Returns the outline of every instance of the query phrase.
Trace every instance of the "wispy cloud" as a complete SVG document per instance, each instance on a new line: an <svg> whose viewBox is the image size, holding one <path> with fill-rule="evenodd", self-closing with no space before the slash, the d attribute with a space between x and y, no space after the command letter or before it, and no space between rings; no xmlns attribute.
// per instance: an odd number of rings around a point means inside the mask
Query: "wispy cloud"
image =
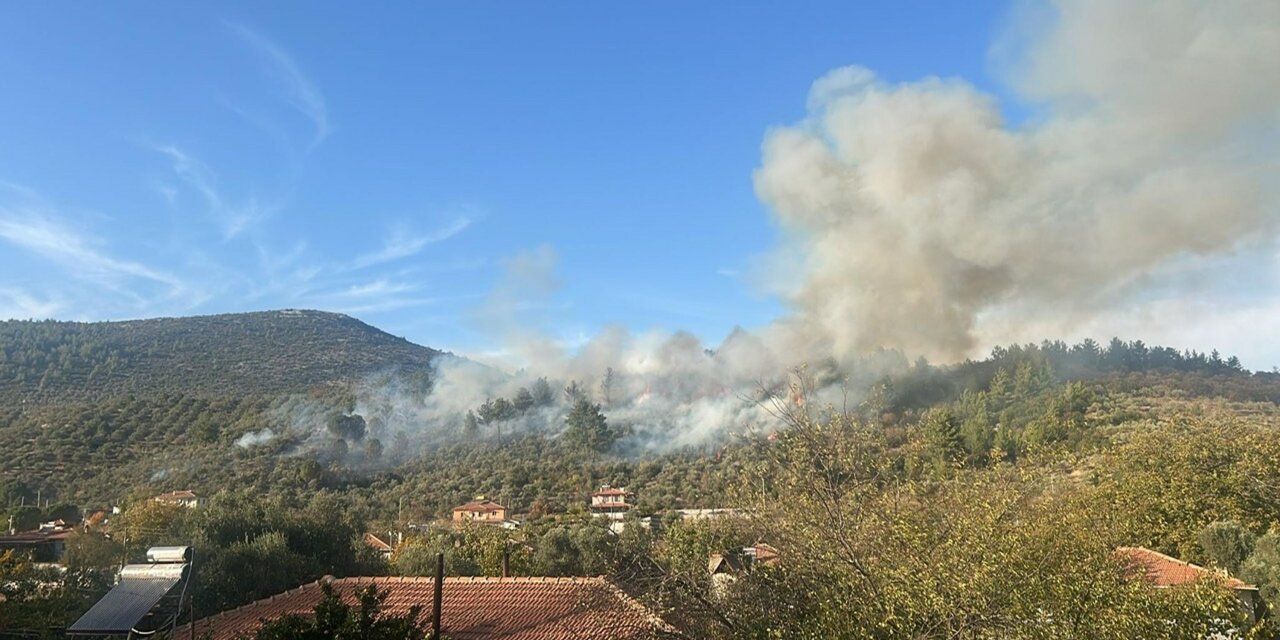
<svg viewBox="0 0 1280 640"><path fill-rule="evenodd" d="M154 150L172 159L174 174L201 198L221 229L225 240L234 238L275 213L281 207L261 202L255 197L250 197L244 203L231 204L223 196L217 185L217 175L209 166L179 147L170 144L155 146ZM165 185L160 187L160 192L170 204L176 203L177 191Z"/></svg>
<svg viewBox="0 0 1280 640"><path fill-rule="evenodd" d="M47 213L27 208L13 210L0 208L0 239L35 254L60 266L73 276L109 284L117 283L124 279L137 278L167 285L173 288L181 288L182 284L178 278L140 263L112 257L95 246L77 230L57 220Z"/></svg>
<svg viewBox="0 0 1280 640"><path fill-rule="evenodd" d="M41 299L20 288L0 288L0 319L43 319L55 317L58 312L65 308L65 304L60 300L49 298Z"/></svg>
<svg viewBox="0 0 1280 640"><path fill-rule="evenodd" d="M255 51L266 63L266 71L280 82L285 96L290 105L310 120L315 130L311 145L315 146L322 142L331 132L327 106L323 95L317 87L302 71L292 56L282 47L262 33L240 24L227 23L229 28Z"/></svg>
<svg viewBox="0 0 1280 640"><path fill-rule="evenodd" d="M446 225L426 234L414 234L402 225L393 229L381 250L358 257L352 262L351 269L358 269L389 262L417 254L426 246L447 240L461 232L471 225L472 219L465 217L460 217Z"/></svg>
<svg viewBox="0 0 1280 640"><path fill-rule="evenodd" d="M394 283L385 279L381 279L376 281L349 287L343 294L350 297L359 297L382 296L401 293L414 290L418 287L404 283Z"/></svg>
<svg viewBox="0 0 1280 640"><path fill-rule="evenodd" d="M389 312L404 309L426 307L477 299L481 296L477 294L468 296L436 297L409 297L401 296L378 300L344 303L338 303L331 307L336 311L352 315Z"/></svg>

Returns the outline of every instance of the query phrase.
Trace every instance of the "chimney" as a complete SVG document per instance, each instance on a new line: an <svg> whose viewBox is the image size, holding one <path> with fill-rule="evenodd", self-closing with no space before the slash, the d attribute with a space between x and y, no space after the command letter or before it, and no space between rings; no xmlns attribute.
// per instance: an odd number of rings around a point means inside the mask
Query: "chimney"
<svg viewBox="0 0 1280 640"><path fill-rule="evenodd" d="M506 578L510 577L510 570L509 566L510 556L509 549L504 547L502 556L501 575L502 578Z"/></svg>

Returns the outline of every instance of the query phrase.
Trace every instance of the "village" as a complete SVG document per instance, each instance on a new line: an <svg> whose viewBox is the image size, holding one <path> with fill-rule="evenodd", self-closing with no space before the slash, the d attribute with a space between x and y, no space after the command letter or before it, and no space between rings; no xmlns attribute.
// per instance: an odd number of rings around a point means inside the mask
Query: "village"
<svg viewBox="0 0 1280 640"><path fill-rule="evenodd" d="M441 611L451 638L550 638L559 633L600 633L603 623L609 638L647 638L675 631L646 607L601 576L513 576L504 551L501 573L493 576L436 576L414 577L355 576L303 584L286 593L202 619L190 618L191 570L199 558L199 547L179 545L149 549L144 564L121 564L117 585L67 630L68 637L120 637L147 632L182 635L174 623L182 617L200 638L237 638L253 631L264 618L310 611L322 595L321 584L331 585L347 596L368 585L384 587L396 595L390 613L405 614L411 607L431 605L435 589L442 588ZM20 554L38 567L65 571L66 542L74 536L98 536L108 539L125 534L111 525L124 511L119 507L89 511L76 523L61 519L41 523L30 531L18 531L12 522L9 531L0 537L0 551ZM450 527L458 530L477 527L516 532L522 525L504 505L481 496L451 509L451 517L436 522L408 524L401 530L364 533L362 542L390 567L395 566L397 551L430 527ZM606 485L591 493L585 506L595 526L615 537L630 527L654 528L655 516L635 517L631 491ZM756 545L714 553L708 559L708 572L719 589L728 588L737 574L776 562L778 551L763 542ZM191 490L174 490L150 497L150 503L178 509L200 510L208 506L209 497ZM743 517L741 509L677 509L662 517L693 520Z"/></svg>
<svg viewBox="0 0 1280 640"><path fill-rule="evenodd" d="M502 503L478 495L437 522L407 524L401 529L363 533L360 543L384 562L387 571L365 576L325 577L229 610L201 617L193 616L193 571L200 558L199 546L181 544L149 548L142 563L121 563L114 587L65 631L67 638L191 637L228 640L250 636L265 622L291 615L307 615L330 591L353 603L362 589L382 589L391 594L384 615L418 615L436 638L445 630L450 638L539 640L565 637L637 639L684 636L660 615L602 575L517 575L509 565L513 545L520 545L521 520ZM430 529L442 527L458 530L505 531L500 570L494 575L448 575L443 561L448 551L438 552L434 575L393 575L401 552ZM1225 574L1142 547L1120 547L1114 553L1135 578L1158 590L1212 583L1233 593L1240 609L1253 621L1262 613L1257 587ZM111 527L121 508L89 511L79 522L58 518L21 532L13 525L0 539L0 553L19 554L39 567L63 572L67 541L74 536L99 536L106 539L123 534ZM751 518L750 512L735 508L678 509L658 514L635 514L634 495L624 487L601 485L584 502L592 526L617 537L634 527L649 532L675 521L727 521ZM714 550L706 556L705 573L712 600L727 598L740 576L767 570L785 560L784 552L762 539L750 545ZM209 497L191 490L177 490L155 495L148 502L167 508L196 511L208 507Z"/></svg>

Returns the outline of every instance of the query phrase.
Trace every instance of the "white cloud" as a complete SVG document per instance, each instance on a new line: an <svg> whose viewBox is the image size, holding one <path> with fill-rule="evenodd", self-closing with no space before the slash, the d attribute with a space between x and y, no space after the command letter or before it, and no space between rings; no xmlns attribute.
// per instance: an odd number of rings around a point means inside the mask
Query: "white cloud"
<svg viewBox="0 0 1280 640"><path fill-rule="evenodd" d="M16 288L0 288L0 319L43 319L52 318L66 306L62 301L50 298L40 299L24 290Z"/></svg>
<svg viewBox="0 0 1280 640"><path fill-rule="evenodd" d="M0 208L0 239L19 247L61 266L67 273L75 277L111 284L127 279L141 279L168 285L175 290L183 287L181 281L172 275L136 262L114 258L96 247L77 230L53 218L47 214L30 209L13 210Z"/></svg>
<svg viewBox="0 0 1280 640"><path fill-rule="evenodd" d="M418 287L404 283L394 283L384 279L380 279L372 282L358 285L354 285L342 292L342 295L349 297L368 297L392 295L415 290Z"/></svg>
<svg viewBox="0 0 1280 640"><path fill-rule="evenodd" d="M431 232L423 234L413 234L403 226L396 226L385 241L382 250L357 257L352 263L350 269L359 269L389 262L417 254L426 246L444 241L460 233L472 224L472 220L467 217L459 217L448 224Z"/></svg>
<svg viewBox="0 0 1280 640"><path fill-rule="evenodd" d="M286 98L293 107L310 120L315 130L311 146L315 146L322 142L331 132L326 102L321 92L302 71L291 55L271 39L259 32L239 24L228 23L230 29L260 55L267 63L267 72L281 83Z"/></svg>
<svg viewBox="0 0 1280 640"><path fill-rule="evenodd" d="M273 215L280 209L279 205L262 203L255 197L251 197L241 204L229 204L218 188L216 173L202 161L175 145L159 145L154 150L172 159L174 173L204 201L207 210L221 229L224 239L232 239ZM171 205L177 204L177 190L163 185L159 191Z"/></svg>

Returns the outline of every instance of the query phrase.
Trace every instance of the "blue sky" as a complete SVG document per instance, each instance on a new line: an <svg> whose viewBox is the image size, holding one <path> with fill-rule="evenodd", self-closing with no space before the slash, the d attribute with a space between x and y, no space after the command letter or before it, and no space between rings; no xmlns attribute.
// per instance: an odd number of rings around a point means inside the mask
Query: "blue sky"
<svg viewBox="0 0 1280 640"><path fill-rule="evenodd" d="M1002 3L805 2L801 3L397 3L360 6L310 2L129 4L8 3L0 16L0 316L96 320L302 307L346 312L416 342L465 352L490 346L474 317L510 255L547 246L557 254L558 292L528 313L569 339L609 325L690 330L714 344L736 325L761 326L781 311L745 274L778 240L751 184L766 130L802 119L809 85L832 68L860 63L892 82L953 75L1002 96L988 64L988 48L1007 10Z"/></svg>

